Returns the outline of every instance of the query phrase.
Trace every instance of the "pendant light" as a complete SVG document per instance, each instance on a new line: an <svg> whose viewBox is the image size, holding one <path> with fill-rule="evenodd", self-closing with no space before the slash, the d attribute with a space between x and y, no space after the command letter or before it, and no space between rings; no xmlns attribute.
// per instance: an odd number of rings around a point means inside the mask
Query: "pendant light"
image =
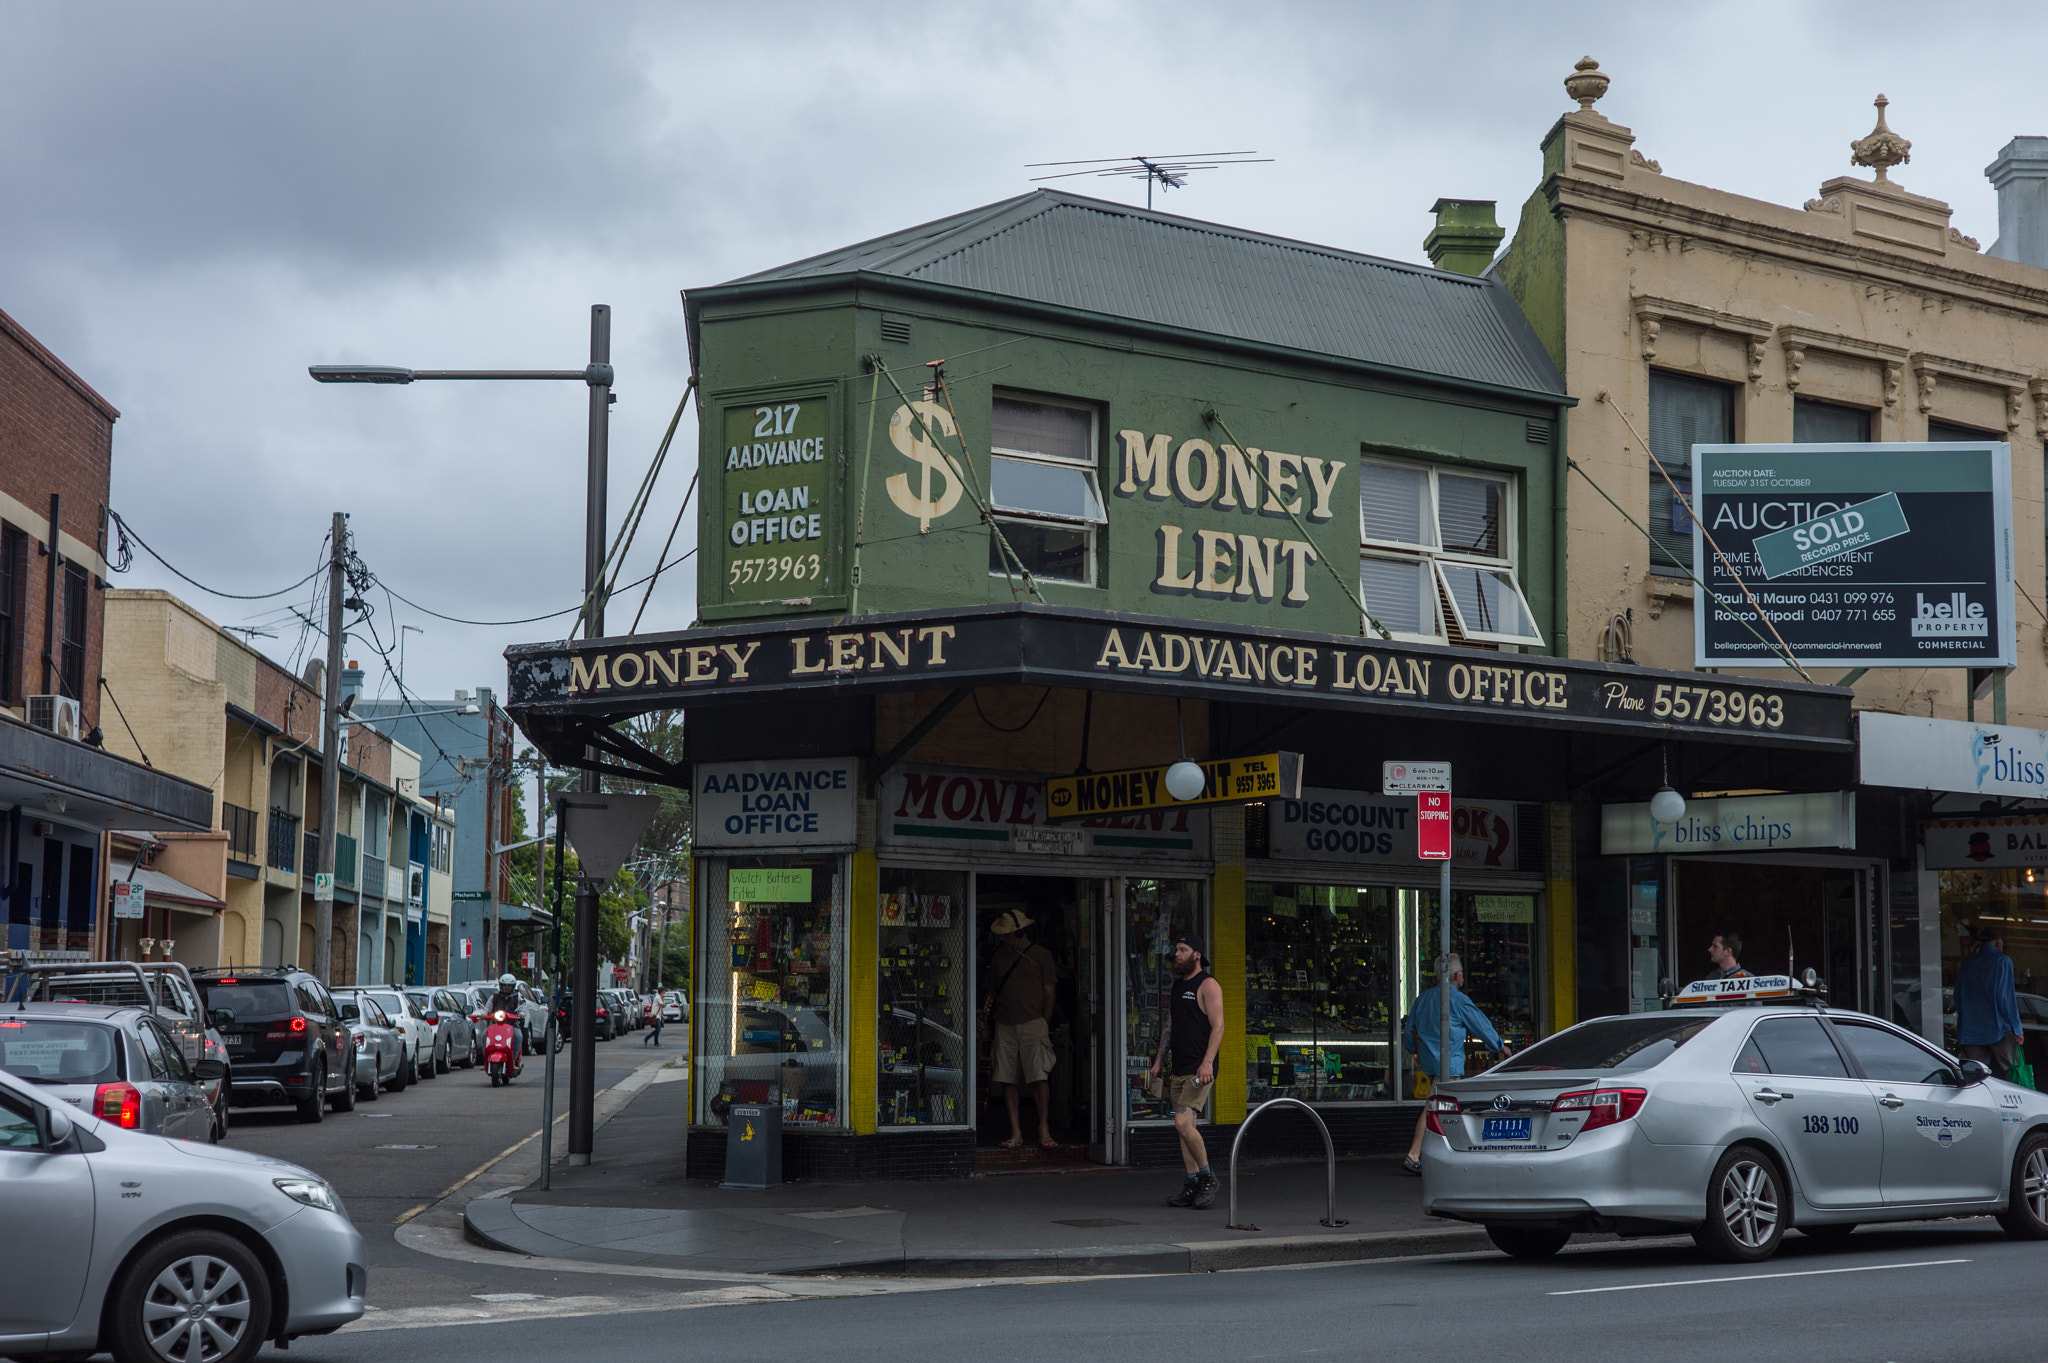
<svg viewBox="0 0 2048 1363"><path fill-rule="evenodd" d="M1202 794L1207 784L1207 775L1201 767L1187 758L1185 751L1185 735L1181 701L1176 697L1176 716L1179 733L1181 758L1167 769L1164 780L1168 794L1178 801L1193 800Z"/></svg>
<svg viewBox="0 0 2048 1363"><path fill-rule="evenodd" d="M1668 748L1663 753L1663 783L1650 800L1650 814L1655 822L1674 824L1685 816L1686 800L1669 784L1668 771Z"/></svg>

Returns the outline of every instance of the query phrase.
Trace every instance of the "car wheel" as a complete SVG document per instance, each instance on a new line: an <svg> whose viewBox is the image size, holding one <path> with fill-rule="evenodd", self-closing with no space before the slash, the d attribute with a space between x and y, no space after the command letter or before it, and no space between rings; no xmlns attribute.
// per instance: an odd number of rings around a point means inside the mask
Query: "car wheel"
<svg viewBox="0 0 2048 1363"><path fill-rule="evenodd" d="M1542 1259L1556 1255L1570 1239L1570 1232L1545 1228L1487 1224L1485 1229L1489 1239L1497 1249L1513 1257L1527 1259Z"/></svg>
<svg viewBox="0 0 2048 1363"><path fill-rule="evenodd" d="M322 1122L326 1107L326 1069L324 1060L316 1064L309 1087L309 1096L296 1105L298 1121L303 1124L313 1124Z"/></svg>
<svg viewBox="0 0 2048 1363"><path fill-rule="evenodd" d="M1707 1190L1704 1223L1692 1233L1696 1243L1711 1258L1725 1262L1757 1262L1768 1258L1778 1250L1786 1228L1782 1180L1775 1164L1759 1148L1740 1145L1727 1152L1716 1165Z"/></svg>
<svg viewBox="0 0 2048 1363"><path fill-rule="evenodd" d="M356 1106L359 1087L358 1076L361 1069L352 1058L349 1081L330 1098L330 1110L336 1113L352 1112Z"/></svg>
<svg viewBox="0 0 2048 1363"><path fill-rule="evenodd" d="M2008 1209L1998 1215L1999 1224L2011 1237L2025 1239L2048 1239L2048 1134L2037 1130L2023 1138L2015 1158L2010 1184Z"/></svg>
<svg viewBox="0 0 2048 1363"><path fill-rule="evenodd" d="M449 1073L452 1067L450 1060L449 1048L444 1045L438 1045L433 1060L435 1075L444 1075Z"/></svg>
<svg viewBox="0 0 2048 1363"><path fill-rule="evenodd" d="M415 1051L416 1059L415 1077L422 1080L436 1078L440 1072L434 1047L429 1049L428 1053L422 1059Z"/></svg>
<svg viewBox="0 0 2048 1363"><path fill-rule="evenodd" d="M411 1058L410 1051L402 1053L400 1061L393 1075L385 1083L386 1090L391 1093L401 1093L410 1083Z"/></svg>
<svg viewBox="0 0 2048 1363"><path fill-rule="evenodd" d="M211 1141L217 1145L226 1139L229 1128L229 1109L230 1079L224 1076L217 1101L214 1105Z"/></svg>
<svg viewBox="0 0 2048 1363"><path fill-rule="evenodd" d="M269 1281L255 1257L235 1238L213 1231L192 1231L171 1236L149 1248L122 1272L110 1296L111 1350L120 1363L245 1363L256 1356L272 1326Z"/></svg>

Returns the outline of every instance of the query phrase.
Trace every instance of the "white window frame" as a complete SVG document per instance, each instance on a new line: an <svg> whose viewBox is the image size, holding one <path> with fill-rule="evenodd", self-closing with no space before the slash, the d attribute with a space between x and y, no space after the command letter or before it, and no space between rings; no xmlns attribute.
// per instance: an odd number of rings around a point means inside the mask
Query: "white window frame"
<svg viewBox="0 0 2048 1363"><path fill-rule="evenodd" d="M989 489L990 510L996 523L1064 529L1082 529L1087 535L1086 575L1081 578L1045 577L1039 580L1068 586L1099 587L1099 530L1107 527L1106 504L1099 475L1101 418L1097 406L1076 400L1033 394L996 392L991 403L1016 402L1063 408L1084 413L1088 416L1087 457L1078 459L996 445L992 438ZM1000 507L995 500L995 458L1083 472L1099 513L1096 517L1072 517L1037 511L1024 512ZM991 567L990 576L1007 577L1002 570Z"/></svg>
<svg viewBox="0 0 2048 1363"><path fill-rule="evenodd" d="M1462 638L1471 642L1544 647L1544 638L1519 582L1518 504L1520 480L1513 474L1482 468L1469 468L1366 456L1361 459L1361 476L1365 464L1427 473L1428 512L1426 529L1431 543L1421 544L1368 537L1365 532L1365 483L1362 475L1359 521L1361 563L1369 559L1425 564L1432 587L1430 613L1436 629L1431 633L1391 632L1396 639L1414 642L1445 643L1450 642L1442 606L1447 600ZM1444 475L1495 482L1503 487L1499 533L1501 555L1492 556L1446 550L1442 546L1440 478ZM1444 570L1446 564L1504 573L1531 626L1528 635L1469 629L1456 593L1452 591Z"/></svg>

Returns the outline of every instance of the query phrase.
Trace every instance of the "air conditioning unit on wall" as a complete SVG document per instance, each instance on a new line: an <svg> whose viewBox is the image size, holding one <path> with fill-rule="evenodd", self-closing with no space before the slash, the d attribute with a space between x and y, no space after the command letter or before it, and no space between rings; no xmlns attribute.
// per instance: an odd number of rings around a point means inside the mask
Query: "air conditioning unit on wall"
<svg viewBox="0 0 2048 1363"><path fill-rule="evenodd" d="M60 695L47 694L27 696L28 721L31 725L54 733L61 737L77 740L81 738L81 708L78 700Z"/></svg>

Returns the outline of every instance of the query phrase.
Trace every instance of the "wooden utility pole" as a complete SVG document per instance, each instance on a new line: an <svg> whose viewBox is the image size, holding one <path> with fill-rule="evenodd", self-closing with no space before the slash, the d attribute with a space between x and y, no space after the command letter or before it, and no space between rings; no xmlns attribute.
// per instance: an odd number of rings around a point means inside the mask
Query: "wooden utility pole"
<svg viewBox="0 0 2048 1363"><path fill-rule="evenodd" d="M340 716L347 521L345 513L335 512L332 520L326 627L327 646L324 676L321 806L317 848L314 957L311 972L324 984L332 986L333 893L340 790ZM325 898L320 897L319 884L325 885Z"/></svg>

